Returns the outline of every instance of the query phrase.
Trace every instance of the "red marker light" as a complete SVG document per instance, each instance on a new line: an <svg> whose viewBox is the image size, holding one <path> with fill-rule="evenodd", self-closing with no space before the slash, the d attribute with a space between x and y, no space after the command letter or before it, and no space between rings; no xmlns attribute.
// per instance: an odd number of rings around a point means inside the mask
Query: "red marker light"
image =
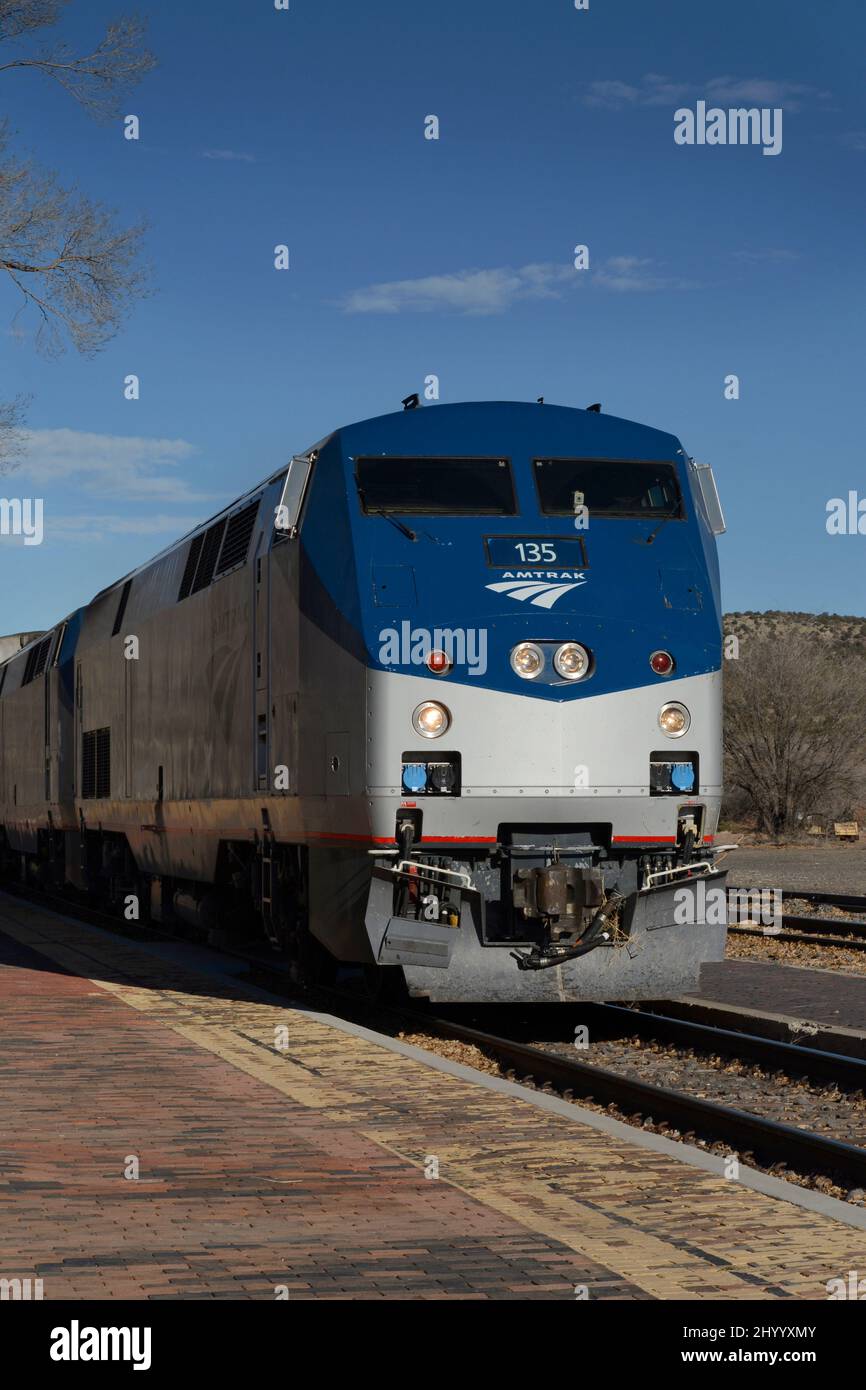
<svg viewBox="0 0 866 1390"><path fill-rule="evenodd" d="M438 650L434 650L429 653L426 663L430 671L436 675L442 675L447 673L451 668L451 662L448 656L444 651Z"/></svg>
<svg viewBox="0 0 866 1390"><path fill-rule="evenodd" d="M662 676L666 676L672 673L675 664L672 655L668 652L663 650L659 650L652 653L650 657L650 664L655 673Z"/></svg>

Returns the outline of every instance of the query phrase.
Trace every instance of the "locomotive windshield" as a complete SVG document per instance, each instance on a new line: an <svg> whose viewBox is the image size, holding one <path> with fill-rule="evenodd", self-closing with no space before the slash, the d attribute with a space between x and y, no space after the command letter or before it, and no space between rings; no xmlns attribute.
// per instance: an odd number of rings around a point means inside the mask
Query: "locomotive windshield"
<svg viewBox="0 0 866 1390"><path fill-rule="evenodd" d="M507 460L492 458L379 457L358 459L356 470L358 490L365 513L386 512L449 515L516 515L516 506L510 465Z"/></svg>
<svg viewBox="0 0 866 1390"><path fill-rule="evenodd" d="M535 460L536 483L542 512L549 515L571 515L580 501L589 509L590 514L614 516L682 516L680 493L674 466L666 463L573 459Z"/></svg>

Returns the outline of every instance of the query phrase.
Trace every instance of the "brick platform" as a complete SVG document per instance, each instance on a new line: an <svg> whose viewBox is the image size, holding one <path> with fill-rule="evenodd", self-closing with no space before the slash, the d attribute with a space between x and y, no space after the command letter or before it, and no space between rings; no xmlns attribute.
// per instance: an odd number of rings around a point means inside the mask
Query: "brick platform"
<svg viewBox="0 0 866 1390"><path fill-rule="evenodd" d="M706 1157L683 1163L668 1143L495 1078L488 1078L335 1020L294 1008L254 988L160 958L141 947L10 899L0 899L0 1205L0 1278L43 1278L45 1298L273 1298L279 1285L293 1298L575 1298L576 1285L598 1298L760 1299L826 1297L825 1282L864 1265L866 1230L720 1177ZM439 1180L424 1177L431 1155L438 1161ZM140 1165L138 1180L123 1177L134 1156ZM851 1223L864 1215L843 1209Z"/></svg>
<svg viewBox="0 0 866 1390"><path fill-rule="evenodd" d="M866 975L847 975L839 971L787 966L772 962L741 960L728 960L703 966L700 990L687 997L724 1003L746 1010L752 1009L786 1015L792 1018L826 1025L866 1031Z"/></svg>

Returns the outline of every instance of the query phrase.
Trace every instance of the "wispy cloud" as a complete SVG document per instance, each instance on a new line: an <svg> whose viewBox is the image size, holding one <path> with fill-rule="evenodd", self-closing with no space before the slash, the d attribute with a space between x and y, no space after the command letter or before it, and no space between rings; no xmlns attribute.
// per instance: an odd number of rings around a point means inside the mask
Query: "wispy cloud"
<svg viewBox="0 0 866 1390"><path fill-rule="evenodd" d="M732 258L744 264L791 264L801 259L801 253L790 249L769 247L769 248L742 249L731 252Z"/></svg>
<svg viewBox="0 0 866 1390"><path fill-rule="evenodd" d="M229 149L212 149L202 151L202 157L209 160L235 162L256 163L256 156L245 152L236 151Z"/></svg>
<svg viewBox="0 0 866 1390"><path fill-rule="evenodd" d="M673 277L660 272L651 259L631 256L611 257L591 274L591 283L617 292L652 292L666 290L682 290L699 288L698 283L681 277Z"/></svg>
<svg viewBox="0 0 866 1390"><path fill-rule="evenodd" d="M377 283L350 293L341 306L349 313L397 313L407 311L423 312L444 309L466 314L483 315L501 313L518 300L556 298L568 278L578 274L566 266L535 264L516 269L507 268L475 269L418 278Z"/></svg>
<svg viewBox="0 0 866 1390"><path fill-rule="evenodd" d="M533 263L517 268L506 267L467 270L417 278L377 283L351 292L339 303L344 312L352 314L366 313L393 314L409 312L448 312L476 316L502 314L520 301L558 300L582 285L594 285L619 292L693 288L693 283L663 275L648 258L624 256L610 258L598 267L583 271L558 263Z"/></svg>
<svg viewBox="0 0 866 1390"><path fill-rule="evenodd" d="M127 514L60 514L50 512L50 522L46 518L46 535L51 538L90 540L109 534L122 535L165 535L170 538L181 535L201 522L201 516L182 517L175 513L146 516L131 512Z"/></svg>
<svg viewBox="0 0 866 1390"><path fill-rule="evenodd" d="M858 131L846 132L840 136L841 143L851 149L862 152L866 150L866 131Z"/></svg>
<svg viewBox="0 0 866 1390"><path fill-rule="evenodd" d="M711 78L703 84L671 79L658 73L647 73L633 84L618 80L597 80L587 85L583 98L586 105L611 109L625 109L629 107L664 107L701 97L714 105L728 105L732 103L745 103L761 106L782 106L788 110L796 111L805 103L825 103L832 94L809 84L764 78L739 78L728 75Z"/></svg>
<svg viewBox="0 0 866 1390"><path fill-rule="evenodd" d="M98 492L103 497L153 503L181 503L211 500L215 494L195 488L171 471L191 460L198 451L195 445L182 439L165 439L90 433L67 429L22 431L24 454L19 472L38 488L50 484L72 484L89 492Z"/></svg>
<svg viewBox="0 0 866 1390"><path fill-rule="evenodd" d="M615 109L636 105L653 106L665 106L679 101L688 95L690 88L688 84L673 81L658 74L649 73L636 84L630 84L620 80L598 80L589 84L584 95L584 104Z"/></svg>

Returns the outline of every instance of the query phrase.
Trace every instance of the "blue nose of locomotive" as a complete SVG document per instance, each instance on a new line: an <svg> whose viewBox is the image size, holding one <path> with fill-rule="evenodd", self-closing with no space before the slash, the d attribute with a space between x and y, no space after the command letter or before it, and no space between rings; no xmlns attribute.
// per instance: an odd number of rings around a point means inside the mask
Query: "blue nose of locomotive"
<svg viewBox="0 0 866 1390"><path fill-rule="evenodd" d="M688 459L675 436L623 420L569 408L510 403L428 407L368 421L337 432L326 451L341 482L304 530L309 555L372 668L420 673L550 700L579 698L718 669L721 641L715 547L691 488ZM335 543L336 516L345 508L345 541ZM672 657L670 667L650 661L659 651ZM567 643L582 649L555 658Z"/></svg>

